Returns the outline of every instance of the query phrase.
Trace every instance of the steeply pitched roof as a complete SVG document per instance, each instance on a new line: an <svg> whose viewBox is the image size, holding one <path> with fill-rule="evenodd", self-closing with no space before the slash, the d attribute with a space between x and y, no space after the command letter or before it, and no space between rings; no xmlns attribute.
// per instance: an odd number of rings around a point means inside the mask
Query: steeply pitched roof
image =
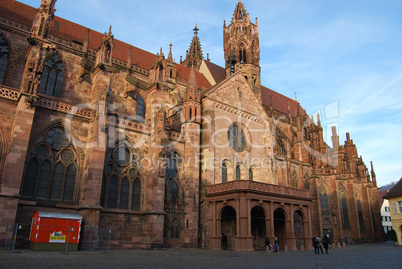
<svg viewBox="0 0 402 269"><path fill-rule="evenodd" d="M379 200L379 204L381 208L382 205L384 200L384 196L386 195L388 191L386 190L382 191L380 191L378 192Z"/></svg>
<svg viewBox="0 0 402 269"><path fill-rule="evenodd" d="M386 199L399 196L402 196L402 177L395 186L389 190L389 192L383 197Z"/></svg>
<svg viewBox="0 0 402 269"><path fill-rule="evenodd" d="M156 55L116 39L114 39L115 46L113 50L113 58L126 62L128 58L130 47L132 51L132 64L149 71L152 67L156 59ZM17 22L26 26L31 27L37 11L35 8L13 0L1 0L0 11L0 16L13 21ZM70 42L77 41L83 43L86 36L88 28L56 16L55 15L53 21L50 26L49 34ZM89 34L89 48L95 51L99 48L104 36L104 34L91 30ZM210 83L205 78L202 74L196 72L197 83L201 89L205 87L211 87ZM188 80L188 75L190 74L190 70L183 70L184 67L176 64L178 71L177 73L180 79Z"/></svg>
<svg viewBox="0 0 402 269"><path fill-rule="evenodd" d="M286 114L288 114L288 104L289 102L290 112L293 117L297 116L298 108L300 113L304 113L304 111L300 106L300 104L296 101L279 93L272 90L266 87L262 86L261 88L262 102L263 106L268 107L270 107L271 99L270 101L270 97L271 95L273 109L279 112Z"/></svg>
<svg viewBox="0 0 402 269"><path fill-rule="evenodd" d="M217 84L224 80L226 78L226 74L225 69L209 61L204 61L208 69L209 69L212 76L216 83Z"/></svg>

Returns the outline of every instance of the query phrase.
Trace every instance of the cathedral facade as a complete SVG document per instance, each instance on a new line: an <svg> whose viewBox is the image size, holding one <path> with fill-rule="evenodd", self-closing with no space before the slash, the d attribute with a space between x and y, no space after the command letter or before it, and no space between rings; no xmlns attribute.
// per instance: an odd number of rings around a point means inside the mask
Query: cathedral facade
<svg viewBox="0 0 402 269"><path fill-rule="evenodd" d="M103 34L55 16L55 0L42 0L39 8L35 9L13 0L3 0L0 11L0 244L6 240L7 227L13 223L28 224L19 232L20 244L29 243L29 225L35 211L73 213L82 215L81 248L88 248L92 236L103 229L111 229L111 246L115 248L194 247L221 249L221 234L227 235L229 250L250 251L264 248L264 237L280 238L282 248L290 250L311 249L311 236L330 235L334 244L343 243L345 236L356 242L382 240L382 232L375 174L371 165L371 176L348 133L344 144L340 144L336 129L332 129L332 146L324 142L320 118L315 123L298 102L261 85L260 51L258 21L252 22L242 2L237 3L230 24L223 26L225 67L218 66L204 58L197 26L185 58L178 63L174 62L171 50L166 55L162 50L156 55L115 39L110 29Z"/></svg>

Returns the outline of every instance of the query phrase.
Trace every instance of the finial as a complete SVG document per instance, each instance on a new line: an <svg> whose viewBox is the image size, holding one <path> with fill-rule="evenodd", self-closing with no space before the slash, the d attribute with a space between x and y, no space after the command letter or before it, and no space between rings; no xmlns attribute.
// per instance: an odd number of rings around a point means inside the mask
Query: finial
<svg viewBox="0 0 402 269"><path fill-rule="evenodd" d="M110 25L108 34L110 37L111 33L112 26Z"/></svg>
<svg viewBox="0 0 402 269"><path fill-rule="evenodd" d="M195 25L195 28L193 30L195 35L197 35L199 29L197 28L198 24L197 22Z"/></svg>
<svg viewBox="0 0 402 269"><path fill-rule="evenodd" d="M319 127L321 127L320 116L319 112L318 114L317 112L317 122Z"/></svg>
<svg viewBox="0 0 402 269"><path fill-rule="evenodd" d="M169 47L170 45L170 49L169 54L168 56L168 60L170 61L173 61L172 54L172 43L170 43Z"/></svg>

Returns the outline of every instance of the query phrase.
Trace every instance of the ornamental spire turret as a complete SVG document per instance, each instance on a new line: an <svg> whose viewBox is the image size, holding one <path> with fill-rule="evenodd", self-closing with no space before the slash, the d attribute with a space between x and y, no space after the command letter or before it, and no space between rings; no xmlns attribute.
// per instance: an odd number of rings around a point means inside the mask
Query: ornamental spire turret
<svg viewBox="0 0 402 269"><path fill-rule="evenodd" d="M194 68L198 70L200 66L203 59L203 55L200 40L198 36L198 34L199 28L198 30L197 25L196 23L194 30L193 28L194 34L194 36L191 43L185 59L182 64L188 67L189 68Z"/></svg>
<svg viewBox="0 0 402 269"><path fill-rule="evenodd" d="M37 13L34 19L31 32L31 37L43 38L47 38L47 37L49 33L50 24L52 21L56 10L55 8L55 4L57 0L41 0L41 4L37 11Z"/></svg>

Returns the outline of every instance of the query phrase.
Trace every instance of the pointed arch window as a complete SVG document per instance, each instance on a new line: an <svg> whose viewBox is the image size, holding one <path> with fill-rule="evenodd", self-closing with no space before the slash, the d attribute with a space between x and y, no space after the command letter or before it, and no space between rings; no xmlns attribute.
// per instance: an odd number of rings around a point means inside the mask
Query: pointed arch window
<svg viewBox="0 0 402 269"><path fill-rule="evenodd" d="M6 42L1 34L0 35L0 84L3 84L4 79L6 70L7 68L9 54L9 50Z"/></svg>
<svg viewBox="0 0 402 269"><path fill-rule="evenodd" d="M240 152L244 151L246 148L246 136L240 125L236 123L233 123L229 128L228 132L228 136L229 144L235 151Z"/></svg>
<svg viewBox="0 0 402 269"><path fill-rule="evenodd" d="M222 183L227 182L227 168L226 163L222 163Z"/></svg>
<svg viewBox="0 0 402 269"><path fill-rule="evenodd" d="M341 213L342 220L342 224L343 228L348 228L350 227L349 220L348 212L347 199L346 191L343 186L339 186L339 198Z"/></svg>
<svg viewBox="0 0 402 269"><path fill-rule="evenodd" d="M171 229L170 228L171 233L170 238L179 238L180 236L180 224L178 220L176 219L175 218L172 222Z"/></svg>
<svg viewBox="0 0 402 269"><path fill-rule="evenodd" d="M304 175L304 187L306 190L310 189L310 187L309 180L307 175Z"/></svg>
<svg viewBox="0 0 402 269"><path fill-rule="evenodd" d="M141 180L136 161L131 152L127 142L122 142L108 150L105 158L105 162L102 183L100 205L109 208L116 208L128 210L128 209L135 210L140 210L141 206Z"/></svg>
<svg viewBox="0 0 402 269"><path fill-rule="evenodd" d="M236 168L236 180L240 180L241 178L241 172L240 165L237 165Z"/></svg>
<svg viewBox="0 0 402 269"><path fill-rule="evenodd" d="M145 108L146 108L144 100L142 96L137 92L130 92L126 94L128 95L127 96L134 100L137 104L136 111L136 119L142 121L146 120L145 119Z"/></svg>
<svg viewBox="0 0 402 269"><path fill-rule="evenodd" d="M363 231L365 230L364 225L363 211L362 207L362 203L360 194L356 190L356 200L357 210L359 222L360 230Z"/></svg>
<svg viewBox="0 0 402 269"><path fill-rule="evenodd" d="M134 181L132 191L132 202L131 209L134 210L140 210L140 204L141 190L141 186L140 179L137 177Z"/></svg>
<svg viewBox="0 0 402 269"><path fill-rule="evenodd" d="M39 90L38 92L41 93L59 98L61 95L64 78L63 64L61 60L57 54L53 54L46 59L44 65Z"/></svg>
<svg viewBox="0 0 402 269"><path fill-rule="evenodd" d="M179 195L179 190L180 188L178 178L178 164L180 160L179 158L180 158L178 154L174 151L169 153L167 157L167 161L165 173L165 206L170 209L171 207L175 207L182 202L181 198Z"/></svg>
<svg viewBox="0 0 402 269"><path fill-rule="evenodd" d="M319 194L321 209L321 213L323 217L324 218L329 218L330 213L329 210L328 191L326 185L323 181L321 181L319 187Z"/></svg>
<svg viewBox="0 0 402 269"><path fill-rule="evenodd" d="M56 201L73 202L74 197L78 163L77 154L66 133L62 126L56 126L49 129L40 136L35 142L31 151L28 156L24 171L24 179L21 192L22 197L34 199Z"/></svg>

